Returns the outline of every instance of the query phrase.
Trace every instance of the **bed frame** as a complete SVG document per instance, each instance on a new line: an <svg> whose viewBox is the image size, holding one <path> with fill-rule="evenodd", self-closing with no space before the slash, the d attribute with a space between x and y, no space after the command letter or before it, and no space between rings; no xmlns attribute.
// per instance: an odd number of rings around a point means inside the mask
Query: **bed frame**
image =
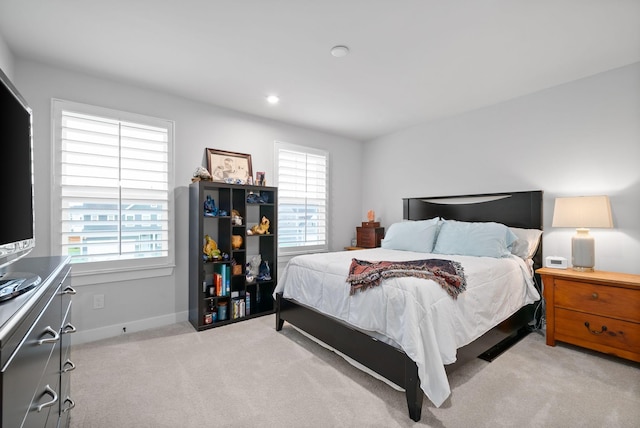
<svg viewBox="0 0 640 428"><path fill-rule="evenodd" d="M342 321L326 315L291 299L285 299L280 292L276 297L276 330L281 331L285 320L405 389L410 419L420 421L423 397L416 364L401 350L376 339ZM410 198L403 199L403 218L409 220L422 220L439 216L446 219L464 221L495 221L508 226L542 230L542 191L527 191L475 195ZM463 354L470 354L490 361L531 331L530 324L534 317L535 305L529 305L522 308L511 317L489 331L472 343L458 350L458 362ZM541 243L534 257L534 269L541 267L542 257Z"/></svg>

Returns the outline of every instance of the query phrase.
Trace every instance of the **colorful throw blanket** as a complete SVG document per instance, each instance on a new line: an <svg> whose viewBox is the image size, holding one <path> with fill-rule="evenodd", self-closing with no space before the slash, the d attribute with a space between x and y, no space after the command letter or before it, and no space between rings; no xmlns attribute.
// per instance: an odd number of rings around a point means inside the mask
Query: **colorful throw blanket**
<svg viewBox="0 0 640 428"><path fill-rule="evenodd" d="M463 267L459 262L439 259L430 259L410 261L384 261L374 262L359 260L354 258L349 269L349 274L346 281L351 284L351 296L358 290L362 291L368 288L379 285L383 279L409 276L433 280L439 283L454 299L466 289L466 280Z"/></svg>

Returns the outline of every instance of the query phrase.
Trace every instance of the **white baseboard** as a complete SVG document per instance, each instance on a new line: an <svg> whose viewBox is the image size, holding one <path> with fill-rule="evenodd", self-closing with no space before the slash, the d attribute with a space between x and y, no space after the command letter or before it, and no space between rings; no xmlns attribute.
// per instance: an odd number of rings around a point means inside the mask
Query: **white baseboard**
<svg viewBox="0 0 640 428"><path fill-rule="evenodd" d="M169 325L188 320L188 311L184 311L177 313L164 315L162 316L120 323L112 325L89 330L79 330L73 334L72 343L74 345L91 342L149 329Z"/></svg>

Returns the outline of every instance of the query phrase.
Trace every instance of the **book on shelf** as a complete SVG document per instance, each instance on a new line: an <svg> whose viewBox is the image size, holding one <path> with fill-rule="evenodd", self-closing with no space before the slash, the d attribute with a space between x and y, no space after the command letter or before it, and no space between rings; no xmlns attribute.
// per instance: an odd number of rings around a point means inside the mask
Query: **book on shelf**
<svg viewBox="0 0 640 428"><path fill-rule="evenodd" d="M217 272L213 274L214 278L214 284L216 292L216 296L222 296L223 289L222 286L222 278L221 274Z"/></svg>
<svg viewBox="0 0 640 428"><path fill-rule="evenodd" d="M216 287L216 294L219 296L230 296L231 274L231 269L229 264L220 264L216 266L214 274L214 283Z"/></svg>

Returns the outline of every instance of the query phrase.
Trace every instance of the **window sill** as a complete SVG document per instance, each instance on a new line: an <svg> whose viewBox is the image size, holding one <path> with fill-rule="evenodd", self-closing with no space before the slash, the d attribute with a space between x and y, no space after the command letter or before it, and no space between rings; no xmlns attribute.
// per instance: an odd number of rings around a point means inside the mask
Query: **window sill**
<svg viewBox="0 0 640 428"><path fill-rule="evenodd" d="M308 254L319 253L325 253L330 251L327 249L311 249L292 251L287 251L280 249L278 251L278 255L281 256L292 256Z"/></svg>
<svg viewBox="0 0 640 428"><path fill-rule="evenodd" d="M168 276L172 275L174 271L175 265L160 265L156 266L132 267L125 269L109 269L85 271L76 268L72 268L73 286L80 286L100 284L131 281L150 278Z"/></svg>

